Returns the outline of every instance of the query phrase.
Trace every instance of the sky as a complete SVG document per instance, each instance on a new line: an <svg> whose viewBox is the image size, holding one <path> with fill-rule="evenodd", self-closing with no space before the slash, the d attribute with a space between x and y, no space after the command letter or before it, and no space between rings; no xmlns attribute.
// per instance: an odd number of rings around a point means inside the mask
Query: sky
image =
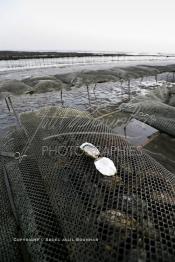
<svg viewBox="0 0 175 262"><path fill-rule="evenodd" d="M101 51L155 53L161 52L164 53L171 53L175 54L175 0L0 0L0 50L42 50L75 51Z"/></svg>

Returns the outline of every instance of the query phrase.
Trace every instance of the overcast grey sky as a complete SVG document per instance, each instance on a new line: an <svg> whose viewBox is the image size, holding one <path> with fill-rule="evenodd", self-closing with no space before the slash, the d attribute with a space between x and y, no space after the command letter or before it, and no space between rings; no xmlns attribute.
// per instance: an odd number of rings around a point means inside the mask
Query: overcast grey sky
<svg viewBox="0 0 175 262"><path fill-rule="evenodd" d="M140 52L146 52L153 53L158 52L175 53L175 0L0 0L0 50L94 50Z"/></svg>

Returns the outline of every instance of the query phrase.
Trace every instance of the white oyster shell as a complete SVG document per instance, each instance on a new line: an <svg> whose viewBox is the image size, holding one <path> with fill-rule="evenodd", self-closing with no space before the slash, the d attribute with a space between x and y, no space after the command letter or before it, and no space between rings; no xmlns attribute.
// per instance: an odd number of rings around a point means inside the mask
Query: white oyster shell
<svg viewBox="0 0 175 262"><path fill-rule="evenodd" d="M108 158L104 157L99 157L101 158L96 159L94 162L96 168L99 172L105 176L114 176L117 172L116 168L113 162L113 161Z"/></svg>
<svg viewBox="0 0 175 262"><path fill-rule="evenodd" d="M100 154L99 150L92 144L87 142L83 143L80 147L80 149L87 155L95 159L98 158L98 157Z"/></svg>

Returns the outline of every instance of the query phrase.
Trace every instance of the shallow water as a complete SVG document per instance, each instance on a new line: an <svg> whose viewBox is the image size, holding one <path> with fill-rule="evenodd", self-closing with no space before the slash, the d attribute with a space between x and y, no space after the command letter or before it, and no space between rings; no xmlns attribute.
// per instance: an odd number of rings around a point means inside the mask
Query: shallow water
<svg viewBox="0 0 175 262"><path fill-rule="evenodd" d="M31 111L47 106L62 106L62 102L65 107L70 107L77 108L81 110L87 110L91 107L93 107L92 112L94 111L100 115L103 108L107 114L108 113L119 105L124 97L127 97L127 81L122 84L122 92L121 89L121 84L118 82L114 83L112 82L102 83L97 85L94 92L93 87L94 86L90 86L89 91L89 100L86 86L78 87L72 87L71 90L63 90L63 102L61 99L60 91L54 92L48 92L37 94L29 95L11 96L15 108L18 113L21 113L27 111ZM0 99L0 109L1 113L0 118L0 134L2 134L3 130L7 128L8 126L13 124L15 119L11 113L9 113L4 99ZM140 83L140 79L136 79L131 82L131 88L134 95L143 93L148 92L148 87L141 89L138 87ZM155 77L146 77L145 82L149 81L151 86L155 81ZM123 90L126 89L126 91Z"/></svg>
<svg viewBox="0 0 175 262"><path fill-rule="evenodd" d="M124 81L121 88L121 82L109 82L97 84L95 91L93 85L89 85L89 94L86 86L76 87L72 87L71 90L63 90L63 96L62 101L60 91L54 91L30 95L25 94L18 96L11 96L16 112L20 113L28 111L33 111L42 107L49 106L60 106L71 107L83 110L87 110L96 117L100 118L118 134L124 135L123 128L129 116L128 113L116 112L123 99L128 97L127 92L128 82ZM51 75L71 72L80 70L80 68L96 70L98 68L102 69L114 66L114 64L103 65L105 64L98 65L92 64L94 65L77 65L58 68L31 69L33 68L27 69L10 71L10 70L1 72L0 79L21 79L35 75L36 76L44 76L52 73ZM131 123L127 129L127 135L126 139L131 143L135 145L141 145L146 142L150 133L153 133L157 130L153 130L148 126L141 125L138 127L135 123ZM134 97L140 94L144 94L155 88L156 82L155 76L146 76L143 78L131 79L131 96ZM0 99L0 133L1 137L5 133L9 126L14 125L15 121L13 114L9 112L4 99ZM167 162L170 153L172 161L174 156L171 150L169 150L167 146L167 150L162 152ZM169 73L157 75L161 85L161 81L166 80ZM165 146L158 142L157 142L160 151ZM155 154L155 148L151 147L146 148ZM167 144L171 144L171 137L167 137ZM173 168L170 162L170 164L166 166L172 171ZM132 65L137 63L134 61L132 62L128 62L127 65ZM160 158L157 159L161 162ZM107 115L104 118L103 115Z"/></svg>
<svg viewBox="0 0 175 262"><path fill-rule="evenodd" d="M103 57L101 58L98 57L97 59L88 57L86 58L74 58L72 59L68 58L64 58L46 59L26 59L14 61L13 60L9 61L0 61L0 80L9 79L17 79L21 80L21 79L33 76L41 76L50 75L61 74L80 71L93 70L106 69L111 68L116 66L118 67L122 67L135 66L140 64L153 66L160 65L172 65L175 61L175 57L168 57L170 58L164 57L143 57L134 57L128 58L124 57L116 58L116 59L109 57L104 59Z"/></svg>

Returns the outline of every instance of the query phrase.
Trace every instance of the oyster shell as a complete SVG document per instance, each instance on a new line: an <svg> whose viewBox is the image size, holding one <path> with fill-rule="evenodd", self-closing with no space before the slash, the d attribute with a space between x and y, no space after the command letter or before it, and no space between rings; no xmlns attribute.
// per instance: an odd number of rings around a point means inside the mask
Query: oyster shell
<svg viewBox="0 0 175 262"><path fill-rule="evenodd" d="M102 174L106 176L114 176L117 172L116 168L113 162L113 161L108 158L104 157L99 157L101 158L96 159L94 162L96 169Z"/></svg>
<svg viewBox="0 0 175 262"><path fill-rule="evenodd" d="M100 176L99 181L100 185L104 185L112 189L114 189L118 186L123 184L122 179L122 178L117 175L113 176Z"/></svg>
<svg viewBox="0 0 175 262"><path fill-rule="evenodd" d="M97 159L100 154L99 150L92 144L87 142L86 142L84 143L80 146L80 149L87 155L95 159Z"/></svg>
<svg viewBox="0 0 175 262"><path fill-rule="evenodd" d="M135 219L133 218L128 217L127 215L118 210L114 210L112 209L110 210L102 211L98 217L97 220L98 223L104 223L117 228L122 228L122 229L126 228L131 229L135 229L137 224Z"/></svg>
<svg viewBox="0 0 175 262"><path fill-rule="evenodd" d="M154 201L163 202L164 204L175 205L175 196L173 194L169 194L166 192L153 191L152 196Z"/></svg>

